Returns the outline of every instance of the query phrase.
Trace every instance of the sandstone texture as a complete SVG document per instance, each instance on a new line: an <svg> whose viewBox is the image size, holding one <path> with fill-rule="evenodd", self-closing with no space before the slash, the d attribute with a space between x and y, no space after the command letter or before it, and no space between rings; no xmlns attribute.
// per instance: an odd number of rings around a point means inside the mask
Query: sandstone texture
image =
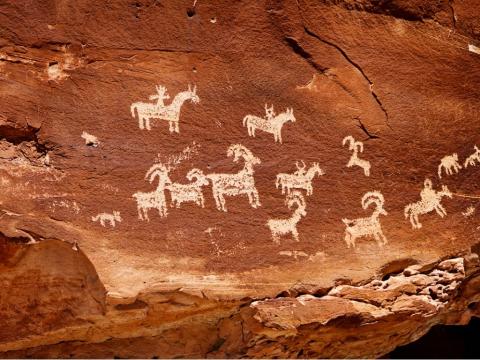
<svg viewBox="0 0 480 360"><path fill-rule="evenodd" d="M379 357L422 336L435 324L465 324L480 313L480 183L480 2L473 0L247 0L243 1L163 0L51 0L29 1L0 0L0 357L268 357Z"/></svg>

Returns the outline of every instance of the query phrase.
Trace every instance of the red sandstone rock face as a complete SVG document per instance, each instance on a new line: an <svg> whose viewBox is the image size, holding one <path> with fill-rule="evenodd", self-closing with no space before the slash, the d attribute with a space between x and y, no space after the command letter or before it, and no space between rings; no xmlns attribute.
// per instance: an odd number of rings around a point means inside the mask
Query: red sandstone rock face
<svg viewBox="0 0 480 360"><path fill-rule="evenodd" d="M473 1L301 1L194 2L190 1L38 2L27 5L11 1L1 5L0 103L1 265L0 280L7 290L0 297L1 315L7 325L0 334L0 351L5 356L166 356L239 356L324 357L379 356L422 335L435 323L463 323L476 313L477 282L478 204L480 194L476 180L480 163L475 146L479 144L479 6ZM185 90L187 99L179 107L169 106ZM283 124L278 132L263 124Z"/></svg>

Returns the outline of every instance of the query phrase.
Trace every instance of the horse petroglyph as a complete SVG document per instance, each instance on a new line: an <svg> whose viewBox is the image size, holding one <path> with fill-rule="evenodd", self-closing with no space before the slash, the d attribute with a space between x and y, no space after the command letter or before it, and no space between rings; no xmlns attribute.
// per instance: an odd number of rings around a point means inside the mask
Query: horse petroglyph
<svg viewBox="0 0 480 360"><path fill-rule="evenodd" d="M236 196L246 194L248 197L250 205L254 208L258 208L261 204L259 200L259 195L254 182L254 166L261 163L260 159L254 156L251 151L244 146L239 144L234 144L229 147L227 151L227 157L234 157L233 161L237 163L241 157L244 162L244 168L235 174L222 174L214 173L206 175L206 178L212 182L212 190L217 209L223 211L227 211L225 204L225 196Z"/></svg>
<svg viewBox="0 0 480 360"><path fill-rule="evenodd" d="M314 162L308 170L306 170L306 164L302 159L302 167L296 161L296 166L297 170L293 174L283 173L279 173L276 177L276 186L277 190L281 185L282 193L283 195L285 192L290 193L292 189L303 189L307 191L307 195L313 195L313 190L312 181L315 175L321 176L325 174L325 173L320 167L318 163Z"/></svg>
<svg viewBox="0 0 480 360"><path fill-rule="evenodd" d="M267 226L269 227L272 234L273 241L278 244L280 243L280 236L285 235L291 234L294 240L298 242L299 240L299 234L297 229L297 225L301 218L307 215L306 210L306 203L302 193L297 190L295 190L288 194L286 198L285 203L290 210L295 204L296 208L290 218L286 219L271 219L267 221Z"/></svg>
<svg viewBox="0 0 480 360"><path fill-rule="evenodd" d="M380 222L379 216L388 214L384 208L384 196L378 191L372 191L364 194L361 201L362 207L363 209L367 209L371 204L375 204L375 209L370 217L362 218L351 220L344 218L342 220L346 226L345 235L345 241L348 247L352 246L355 247L355 240L360 237L369 236L373 236L379 246L386 244L387 240L383 233Z"/></svg>
<svg viewBox="0 0 480 360"><path fill-rule="evenodd" d="M452 176L453 172L458 173L458 171L462 168L458 161L458 155L457 153L453 153L452 155L445 156L445 157L441 159L440 165L438 167L438 174L439 178L442 178L442 169L444 169L446 174Z"/></svg>
<svg viewBox="0 0 480 360"><path fill-rule="evenodd" d="M475 152L468 157L465 161L464 166L464 168L466 168L470 165L472 166L476 166L476 162L479 162L480 164L480 150L475 144L474 147Z"/></svg>
<svg viewBox="0 0 480 360"><path fill-rule="evenodd" d="M179 208L182 203L187 202L193 202L204 209L204 198L202 190L202 187L207 185L209 183L204 174L201 170L195 168L195 169L190 170L186 176L191 183L187 184L173 183L166 185L166 189L170 191L171 201L172 201L171 206L174 207Z"/></svg>
<svg viewBox="0 0 480 360"><path fill-rule="evenodd" d="M157 94L149 97L150 100L158 100L154 103L135 102L130 106L132 117L135 117L135 112L137 113L140 129L144 129L151 130L150 121L152 119L158 119L168 121L170 133L179 133L179 127L180 111L183 104L186 100L190 100L195 104L199 103L200 99L196 93L196 89L195 85L192 90L190 85L188 86L188 90L178 93L169 105L164 105L164 100L171 98L167 93L166 87L158 85L160 86L156 86Z"/></svg>
<svg viewBox="0 0 480 360"><path fill-rule="evenodd" d="M120 216L120 212L118 211L113 211L113 213L101 213L92 218L92 221L95 222L99 221L101 225L101 226L105 227L107 222L113 227L117 226L116 225L116 222L121 222L122 220Z"/></svg>
<svg viewBox="0 0 480 360"><path fill-rule="evenodd" d="M349 150L353 152L346 166L349 167L357 166L361 167L364 171L364 176L370 176L370 169L371 165L370 162L359 158L358 156L359 152L362 153L364 149L363 143L359 141L355 141L354 137L349 135L343 139L342 144L344 147L349 142Z"/></svg>
<svg viewBox="0 0 480 360"><path fill-rule="evenodd" d="M161 217L166 217L168 213L167 209L165 193L164 191L167 184L171 184L171 181L168 175L170 169L163 164L157 163L152 166L147 172L145 177L151 184L157 176L158 180L157 188L152 192L137 192L132 195L137 201L138 216L140 220L145 220L149 221L148 212L149 209L157 209Z"/></svg>
<svg viewBox="0 0 480 360"><path fill-rule="evenodd" d="M438 213L438 215L442 218L448 214L440 202L442 197L446 196L452 199L452 194L449 190L446 185L442 185L442 191L438 191L434 190L430 179L426 179L424 182L424 187L420 193L421 200L407 205L404 210L405 218L409 218L411 224L413 229L418 229L423 227L418 218L419 215L426 214L434 210Z"/></svg>
<svg viewBox="0 0 480 360"><path fill-rule="evenodd" d="M283 125L288 121L295 122L296 120L293 114L293 109L287 108L285 112L281 113L278 115L275 114L273 106L269 107L265 103L265 113L266 111L265 119L254 115L248 115L244 117L243 122L243 126L247 126L248 135L254 137L255 137L255 131L258 129L263 131L274 135L274 141L282 143L282 138L281 133Z"/></svg>

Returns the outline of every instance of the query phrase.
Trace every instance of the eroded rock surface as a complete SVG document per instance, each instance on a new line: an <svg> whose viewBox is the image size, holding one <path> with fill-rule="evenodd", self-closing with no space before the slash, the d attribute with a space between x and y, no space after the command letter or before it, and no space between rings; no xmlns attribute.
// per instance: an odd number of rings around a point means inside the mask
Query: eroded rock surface
<svg viewBox="0 0 480 360"><path fill-rule="evenodd" d="M474 0L316 1L168 1L146 0L105 2L83 1L40 1L27 5L12 0L0 4L0 279L3 290L0 295L0 355L7 357L243 357L373 357L382 355L425 334L434 324L464 324L478 314L478 221L480 152L479 148L480 8Z"/></svg>

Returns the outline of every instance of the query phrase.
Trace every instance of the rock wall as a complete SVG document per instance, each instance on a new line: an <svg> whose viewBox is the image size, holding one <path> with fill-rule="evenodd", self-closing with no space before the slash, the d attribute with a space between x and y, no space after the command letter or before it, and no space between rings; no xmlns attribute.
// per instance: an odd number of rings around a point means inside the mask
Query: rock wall
<svg viewBox="0 0 480 360"><path fill-rule="evenodd" d="M109 2L54 0L31 2L7 1L0 5L0 281L4 290L0 294L0 355L6 357L377 357L420 337L436 324L463 324L478 314L479 260L479 151L480 7L474 0L397 0L388 2L372 0L197 1L121 0Z"/></svg>

